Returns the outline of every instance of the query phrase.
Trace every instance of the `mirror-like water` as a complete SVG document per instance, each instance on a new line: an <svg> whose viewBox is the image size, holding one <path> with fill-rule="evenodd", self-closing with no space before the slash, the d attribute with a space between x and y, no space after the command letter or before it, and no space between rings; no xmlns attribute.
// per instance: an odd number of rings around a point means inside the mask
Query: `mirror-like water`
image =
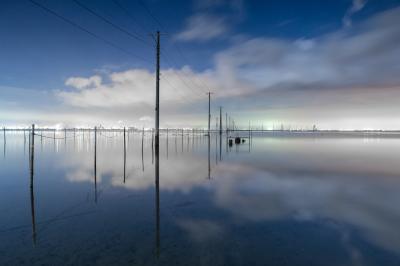
<svg viewBox="0 0 400 266"><path fill-rule="evenodd" d="M125 154L123 133L102 132L97 134L96 153L93 132L76 133L75 139L69 131L66 141L62 132L56 134L60 139L54 140L51 133L42 133L46 137L35 136L33 168L30 168L29 138L21 132L7 132L6 144L1 138L0 170L0 265L57 265L64 264L85 265L89 264L110 265L374 265L400 265L400 138L353 136L274 134L254 136L251 142L229 146L225 135L213 135L209 138L199 134L161 135L159 157L153 147L151 133L147 132L143 140L140 132L125 135Z"/></svg>

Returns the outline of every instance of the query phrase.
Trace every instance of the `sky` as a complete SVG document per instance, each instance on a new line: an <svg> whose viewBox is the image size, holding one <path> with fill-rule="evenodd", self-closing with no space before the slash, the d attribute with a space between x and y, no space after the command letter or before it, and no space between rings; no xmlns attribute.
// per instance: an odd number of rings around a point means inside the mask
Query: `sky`
<svg viewBox="0 0 400 266"><path fill-rule="evenodd" d="M212 92L211 100L212 124L215 128L220 106L225 120L225 112L240 127L247 128L250 122L252 127L296 129L311 129L315 124L318 129L400 129L400 0L308 0L304 1L286 0L273 1L227 0L191 0L187 1L145 0L74 0L66 1L38 0L2 0L0 6L0 126L25 126L34 123L39 126L58 127L93 126L118 127L129 126L154 127L155 85L155 64L156 56L154 35L157 30L161 31L160 126L167 127L203 128L207 126L208 91Z"/></svg>

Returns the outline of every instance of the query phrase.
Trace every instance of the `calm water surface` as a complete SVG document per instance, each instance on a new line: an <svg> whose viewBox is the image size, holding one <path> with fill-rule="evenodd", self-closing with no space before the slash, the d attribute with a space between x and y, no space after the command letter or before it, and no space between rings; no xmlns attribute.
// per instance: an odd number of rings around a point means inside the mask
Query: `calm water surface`
<svg viewBox="0 0 400 266"><path fill-rule="evenodd" d="M8 131L5 146L1 135L0 144L0 265L116 265L387 265L400 265L400 138L356 136L294 135L271 134L254 137L250 146L248 141L240 145L226 146L226 136L212 135L209 146L207 137L188 134L161 136L159 159L152 148L151 134L147 133L142 144L141 133L131 133L126 138L126 160L124 154L123 134L119 133L102 133L97 135L96 162L94 156L94 133L77 133L75 139L69 132L67 140L35 137L33 177L30 172L28 138L22 133ZM56 136L62 138L65 134L60 132Z"/></svg>

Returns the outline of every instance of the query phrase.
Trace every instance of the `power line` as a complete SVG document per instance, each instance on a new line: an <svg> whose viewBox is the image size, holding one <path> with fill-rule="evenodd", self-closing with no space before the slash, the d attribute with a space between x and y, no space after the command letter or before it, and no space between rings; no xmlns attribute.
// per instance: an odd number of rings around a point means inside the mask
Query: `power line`
<svg viewBox="0 0 400 266"><path fill-rule="evenodd" d="M135 34L128 31L122 28L109 20L103 16L94 11L90 8L83 4L77 0L72 0L79 6L87 11L105 22L121 32L143 43L147 45L149 45L145 40Z"/></svg>
<svg viewBox="0 0 400 266"><path fill-rule="evenodd" d="M117 0L110 0L123 11L134 23L143 29L145 33L149 33L152 32L148 29L136 19L134 15L130 12Z"/></svg>
<svg viewBox="0 0 400 266"><path fill-rule="evenodd" d="M30 2L45 11L60 19L78 29L86 33L99 40L104 42L110 46L124 53L134 57L148 63L150 63L150 61L146 60L146 59L132 53L119 46L96 34L85 28L74 22L63 16L51 9L33 0L29 0Z"/></svg>
<svg viewBox="0 0 400 266"><path fill-rule="evenodd" d="M157 23L161 30L162 29L165 33L165 29L161 23L153 14L147 6L142 0L137 0L142 6L152 19Z"/></svg>
<svg viewBox="0 0 400 266"><path fill-rule="evenodd" d="M163 31L166 31L164 26L162 24L155 16L147 6L142 0L137 0L142 6L150 17L154 20ZM205 94L208 89L208 86L202 81L196 77L195 78L200 81L206 90L204 90L197 84L193 82L192 83L197 87L201 89ZM176 44L173 44L177 49L182 58L188 62L189 65L190 63L188 59L184 56L182 52Z"/></svg>
<svg viewBox="0 0 400 266"><path fill-rule="evenodd" d="M180 99L186 102L189 101L193 101L189 98L178 89L174 86L173 86L171 81L166 78L165 76L161 76L161 80L165 81L169 87L173 89L175 92L179 93Z"/></svg>
<svg viewBox="0 0 400 266"><path fill-rule="evenodd" d="M197 94L198 98L200 96L201 98L202 94L200 92L196 91L197 90L193 88L178 74L176 74L176 76L185 86L191 90L192 90L193 93ZM164 60L168 62L168 59L164 56L162 56ZM168 64L171 66L171 63Z"/></svg>
<svg viewBox="0 0 400 266"><path fill-rule="evenodd" d="M139 40L147 44L144 40L131 33L130 32L125 30L97 13L88 7L81 3L77 0L73 0L75 3L92 14L101 19L118 30L126 34L131 37ZM182 78L178 75L177 75L182 81L186 86L193 90ZM121 8L126 11L118 2L114 1L113 2ZM152 13L146 8L150 15ZM153 19L157 19L152 15L151 15ZM196 87L198 85L192 82ZM195 93L199 93L195 91L194 89ZM158 22L159 24L161 23L159 22Z"/></svg>

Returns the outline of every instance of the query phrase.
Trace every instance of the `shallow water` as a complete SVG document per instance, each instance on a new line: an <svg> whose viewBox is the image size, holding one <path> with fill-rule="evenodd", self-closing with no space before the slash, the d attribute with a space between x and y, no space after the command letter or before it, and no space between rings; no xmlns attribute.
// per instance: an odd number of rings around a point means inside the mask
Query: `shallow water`
<svg viewBox="0 0 400 266"><path fill-rule="evenodd" d="M254 136L252 141L228 147L225 136L212 135L209 143L205 136L192 134L161 136L159 157L152 148L151 133L147 133L143 142L143 157L141 133L131 133L126 138L126 164L124 168L124 145L122 133L103 132L97 136L96 165L94 155L94 132L77 133L75 139L70 131L66 140L35 137L33 177L30 172L28 141L21 132L7 132L6 146L0 138L0 265L58 265L63 264L86 265L298 265L400 265L400 138L372 136L342 136L275 134ZM63 137L65 133L59 132L56 137ZM50 138L53 133L42 133Z"/></svg>

